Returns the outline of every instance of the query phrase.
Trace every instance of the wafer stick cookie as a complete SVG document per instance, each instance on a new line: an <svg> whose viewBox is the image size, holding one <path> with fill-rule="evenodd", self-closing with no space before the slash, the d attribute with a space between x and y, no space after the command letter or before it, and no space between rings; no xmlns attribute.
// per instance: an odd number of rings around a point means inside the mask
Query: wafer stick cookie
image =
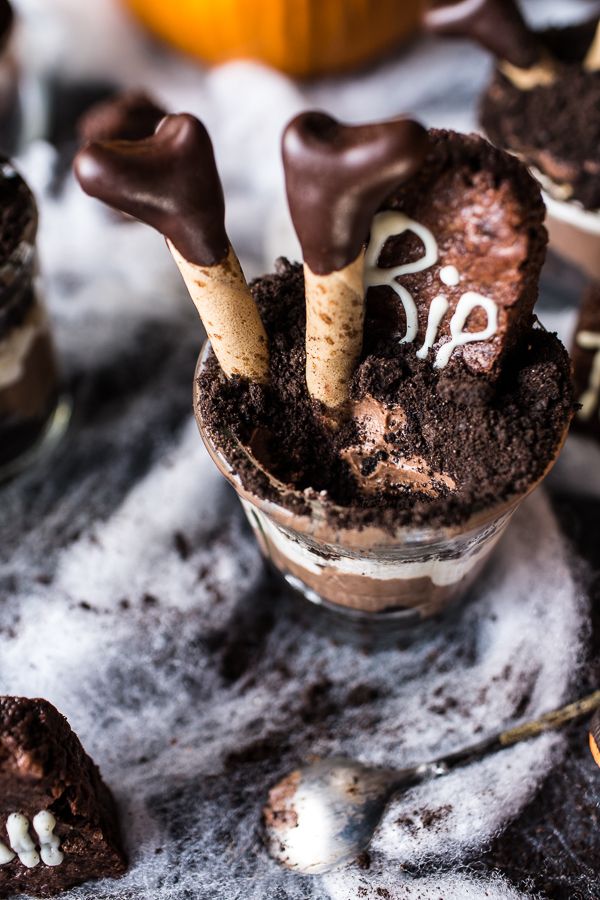
<svg viewBox="0 0 600 900"><path fill-rule="evenodd" d="M460 0L456 2L437 2L433 0L423 14L423 23L430 32L443 35L469 38L488 50L498 59L500 70L521 90L530 90L537 86L551 84L556 78L556 66L549 54L540 44L536 36L527 26L514 0Z"/></svg>
<svg viewBox="0 0 600 900"><path fill-rule="evenodd" d="M424 158L427 147L427 133L418 123L403 119L363 126L345 126L320 111L300 114L289 124L284 134L282 147L288 200L292 218L303 251L307 315L306 336L306 377L309 396L325 405L333 421L343 416L347 405L350 381L362 348L364 313L364 247L374 213L392 189L414 173Z"/></svg>
<svg viewBox="0 0 600 900"><path fill-rule="evenodd" d="M90 143L78 154L75 161L75 172L84 190L111 206L152 226L164 235L203 322L220 365L227 377L237 375L252 381L267 383L269 361L267 337L257 308L225 230L225 212L223 194L210 139L202 123L189 114L165 116L152 137L134 141L111 141Z"/></svg>

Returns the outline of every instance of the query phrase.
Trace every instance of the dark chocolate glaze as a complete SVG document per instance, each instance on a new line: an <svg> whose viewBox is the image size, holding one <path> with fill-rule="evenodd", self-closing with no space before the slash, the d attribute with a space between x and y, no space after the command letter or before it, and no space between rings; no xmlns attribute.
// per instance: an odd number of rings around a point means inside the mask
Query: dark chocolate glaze
<svg viewBox="0 0 600 900"><path fill-rule="evenodd" d="M293 222L302 248L304 259L314 273L325 274L342 269L355 260L368 236L372 218L387 196L420 167L428 148L427 132L420 124L407 118L360 126L343 125L323 112L300 113L287 127L284 133L282 147L288 201Z"/></svg>
<svg viewBox="0 0 600 900"><path fill-rule="evenodd" d="M77 123L77 132L82 142L114 140L139 140L153 135L161 119L167 115L167 111L154 101L152 97L143 91L129 90L117 94L90 107Z"/></svg>
<svg viewBox="0 0 600 900"><path fill-rule="evenodd" d="M213 266L227 257L229 245L224 223L225 211L223 192L216 166L211 140L203 124L190 114L168 115L160 123L154 135L137 141L108 141L91 143L79 152L74 163L75 172L84 191L109 205L150 225L168 238L185 259L200 266Z"/></svg>
<svg viewBox="0 0 600 900"><path fill-rule="evenodd" d="M0 0L0 51L3 51L9 39L12 32L14 21L14 14L13 9L9 0Z"/></svg>
<svg viewBox="0 0 600 900"><path fill-rule="evenodd" d="M470 38L500 59L522 68L530 68L540 59L540 45L535 35L528 27L523 18L515 0L459 0L459 2L438 2L433 1L423 15L424 26L431 32L444 35Z"/></svg>

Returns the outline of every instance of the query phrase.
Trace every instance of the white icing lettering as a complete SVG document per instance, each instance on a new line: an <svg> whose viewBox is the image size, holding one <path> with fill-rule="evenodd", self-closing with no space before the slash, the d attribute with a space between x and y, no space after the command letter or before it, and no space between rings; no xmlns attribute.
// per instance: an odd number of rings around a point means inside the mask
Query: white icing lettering
<svg viewBox="0 0 600 900"><path fill-rule="evenodd" d="M436 240L429 229L402 213L394 211L383 211L374 217L371 230L371 237L365 253L365 269L364 282L365 288L386 285L392 288L400 299L406 315L406 333L399 343L407 343L415 340L418 333L418 311L413 296L397 279L402 276L422 271L437 263L439 254ZM439 369L447 365L455 349L470 342L487 340L496 333L498 322L498 308L492 299L473 291L466 291L460 298L450 322L450 340L440 347L435 357L434 366ZM378 264L380 255L388 239L406 231L411 231L423 242L424 252L416 261L388 268L381 268ZM430 303L425 338L422 346L417 352L418 358L425 359L435 343L442 320L448 309L448 299L442 294L437 294ZM479 332L463 331L469 316L478 307L483 308L487 316L487 326ZM456 287L460 281L460 274L455 266L447 265L440 269L440 280L449 287ZM600 373L598 388L600 392Z"/></svg>
<svg viewBox="0 0 600 900"><path fill-rule="evenodd" d="M406 320L406 331L404 337L400 338L400 343L410 343L416 338L418 331L418 316L417 309L412 296L408 290L396 282L393 287L400 298L405 312Z"/></svg>
<svg viewBox="0 0 600 900"><path fill-rule="evenodd" d="M473 291L468 291L462 295L450 322L450 341L442 345L438 351L433 367L442 368L446 366L456 348L471 342L487 340L496 333L498 313L497 306L493 300ZM463 329L471 312L478 307L483 308L487 315L487 323L486 328L478 332L468 332Z"/></svg>
<svg viewBox="0 0 600 900"><path fill-rule="evenodd" d="M425 360L429 352L435 341L437 333L443 317L447 311L448 307L448 299L442 294L435 296L432 301L429 309L427 326L425 338L423 345L416 353L417 357Z"/></svg>
<svg viewBox="0 0 600 900"><path fill-rule="evenodd" d="M11 848L17 855L21 863L28 868L32 868L38 865L40 861L40 857L35 847L35 845L29 833L29 823L26 817L20 813L11 813L7 819L6 826Z"/></svg>
<svg viewBox="0 0 600 900"><path fill-rule="evenodd" d="M577 334L576 339L577 344L583 349L590 350L596 350L592 364L587 389L578 400L582 407L577 414L580 419L587 421L591 418L598 404L600 397L600 334L588 331L582 331Z"/></svg>
<svg viewBox="0 0 600 900"><path fill-rule="evenodd" d="M38 813L33 820L33 827L39 839L40 845L40 856L45 865L50 866L56 866L61 864L64 858L64 854L60 850L60 839L53 833L57 823L55 818L52 813L46 810Z"/></svg>
<svg viewBox="0 0 600 900"><path fill-rule="evenodd" d="M414 299L408 290L398 283L396 279L400 276L425 270L435 263L438 257L438 248L434 237L428 229L402 213L391 211L383 211L374 217L371 229L371 238L365 254L365 271L364 280L365 290L372 286L388 285L394 290L400 299L405 312L407 324L406 332L400 343L412 342L416 338L418 330L418 315ZM378 260L381 252L389 237L401 234L407 230L414 232L424 245L425 254L414 262L388 268L378 268Z"/></svg>
<svg viewBox="0 0 600 900"><path fill-rule="evenodd" d="M458 285L460 280L460 276L456 267L452 265L448 265L441 268L439 274L440 279L445 285L454 287Z"/></svg>

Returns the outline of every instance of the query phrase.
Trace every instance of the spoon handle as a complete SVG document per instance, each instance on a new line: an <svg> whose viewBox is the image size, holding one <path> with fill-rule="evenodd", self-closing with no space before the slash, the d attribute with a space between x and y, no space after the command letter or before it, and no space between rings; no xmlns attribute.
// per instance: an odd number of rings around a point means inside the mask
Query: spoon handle
<svg viewBox="0 0 600 900"><path fill-rule="evenodd" d="M466 748L451 753L441 758L418 767L418 774L422 777L444 774L454 768L472 762L490 752L502 749L559 727L570 721L590 713L600 706L600 689L589 695L558 709L545 714L537 719L500 732Z"/></svg>

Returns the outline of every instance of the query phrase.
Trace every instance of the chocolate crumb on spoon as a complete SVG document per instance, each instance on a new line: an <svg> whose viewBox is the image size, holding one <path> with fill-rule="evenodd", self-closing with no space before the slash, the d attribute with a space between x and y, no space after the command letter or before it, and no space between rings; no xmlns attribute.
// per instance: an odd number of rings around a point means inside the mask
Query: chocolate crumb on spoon
<svg viewBox="0 0 600 900"><path fill-rule="evenodd" d="M332 420L342 417L347 407L349 384L362 348L364 313L364 249L373 216L390 191L412 175L422 163L428 147L427 133L421 125L408 119L399 119L363 126L344 125L322 112L307 112L296 117L287 127L283 136L282 149L289 209L303 251L306 303L306 378L309 395L326 407Z"/></svg>
<svg viewBox="0 0 600 900"><path fill-rule="evenodd" d="M550 84L556 79L555 63L539 42L535 34L529 29L514 0L460 0L448 3L433 1L423 15L423 24L428 31L436 34L469 38L491 52L499 61L499 66L504 74L521 90L529 90L539 85Z"/></svg>
<svg viewBox="0 0 600 900"><path fill-rule="evenodd" d="M135 141L120 140L91 143L78 153L74 165L76 175L84 191L109 205L150 225L164 235L208 334L221 368L228 377L237 376L265 384L268 380L268 353L267 338L257 308L225 230L225 208L222 188L209 135L201 122L190 114L167 115L151 137Z"/></svg>

